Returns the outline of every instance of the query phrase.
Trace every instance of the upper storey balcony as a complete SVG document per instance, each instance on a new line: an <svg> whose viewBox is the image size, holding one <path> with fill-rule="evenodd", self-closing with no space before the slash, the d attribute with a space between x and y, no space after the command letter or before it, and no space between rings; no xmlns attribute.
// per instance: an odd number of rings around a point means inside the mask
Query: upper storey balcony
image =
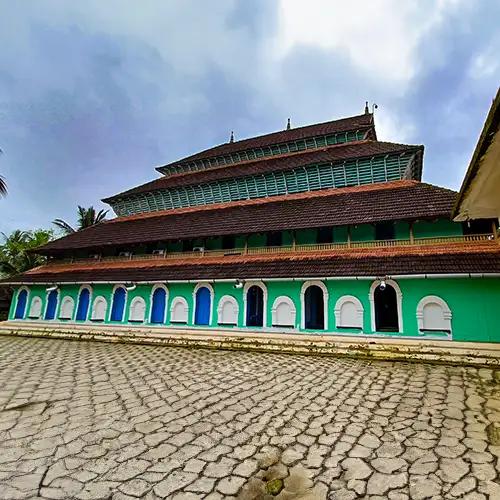
<svg viewBox="0 0 500 500"><path fill-rule="evenodd" d="M349 241L341 243L327 243L297 244L277 246L252 247L248 246L233 248L209 250L204 247L197 247L190 251L170 251L162 250L149 253L136 254L132 252L123 251L116 255L109 255L93 254L87 257L74 257L49 261L49 265L58 265L62 263L94 264L96 262L117 262L172 259L181 261L207 259L227 257L249 257L262 255L273 256L319 254L323 253L327 254L334 252L338 254L345 252L353 255L363 251L399 249L403 250L404 248L425 251L444 249L451 250L464 244L472 251L476 247L482 249L491 246L498 246L500 241L494 233L474 234L387 240L365 241Z"/></svg>

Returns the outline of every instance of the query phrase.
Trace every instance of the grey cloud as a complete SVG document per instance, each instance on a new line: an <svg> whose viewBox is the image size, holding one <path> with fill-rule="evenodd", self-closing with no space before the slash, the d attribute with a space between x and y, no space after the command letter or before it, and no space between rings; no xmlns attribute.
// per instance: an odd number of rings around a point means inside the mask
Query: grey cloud
<svg viewBox="0 0 500 500"><path fill-rule="evenodd" d="M498 73L471 80L470 69L477 55L487 51L499 52L500 44L494 23L500 13L494 2L486 2L461 17L450 17L426 36L416 52L416 76L407 88L395 95L381 80L355 66L343 52L298 45L284 59L269 62L278 21L275 4L264 0L256 2L143 2L139 11L135 2L94 2L76 3L41 1L31 5L0 1L0 45L0 145L5 153L0 158L0 172L9 179L10 196L0 201L0 231L49 225L55 216L73 221L76 205L100 205L97 200L155 177L154 166L227 140L233 128L238 139L283 128L289 115L296 125L362 112L365 99L374 100L401 122L414 126L410 141L426 144L425 179L457 188L498 81Z"/></svg>

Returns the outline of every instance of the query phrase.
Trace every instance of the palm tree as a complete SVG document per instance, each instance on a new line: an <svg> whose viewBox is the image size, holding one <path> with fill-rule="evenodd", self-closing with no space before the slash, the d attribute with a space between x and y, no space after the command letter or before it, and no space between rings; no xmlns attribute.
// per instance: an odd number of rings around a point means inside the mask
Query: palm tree
<svg viewBox="0 0 500 500"><path fill-rule="evenodd" d="M21 273L40 265L44 263L46 258L40 255L33 254L32 250L49 242L53 237L53 232L49 230L45 230L25 231L17 230L8 235L1 233L4 241L0 246L0 275L4 275L9 276Z"/></svg>
<svg viewBox="0 0 500 500"><path fill-rule="evenodd" d="M7 185L4 177L0 175L0 197L8 195L7 194ZM0 154L4 153L3 152L1 148L0 150Z"/></svg>
<svg viewBox="0 0 500 500"><path fill-rule="evenodd" d="M108 210L100 210L97 213L93 206L91 206L87 209L78 205L78 225L77 230L65 221L61 219L56 219L52 222L66 234L71 234L83 229L96 225L105 220Z"/></svg>

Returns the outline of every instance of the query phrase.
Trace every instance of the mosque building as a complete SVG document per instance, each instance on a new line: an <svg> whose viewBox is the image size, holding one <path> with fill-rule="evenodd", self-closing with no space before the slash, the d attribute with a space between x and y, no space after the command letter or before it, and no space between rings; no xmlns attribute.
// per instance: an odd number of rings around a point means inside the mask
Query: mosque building
<svg viewBox="0 0 500 500"><path fill-rule="evenodd" d="M497 312L500 301L500 247L497 235L498 218L451 218L458 197L455 191L422 182L424 146L378 141L373 114L366 105L365 114L297 128L288 125L285 130L243 140L231 141L157 168L162 177L105 199L118 217L51 242L36 251L47 257L47 264L3 281L15 288L8 319L18 322L124 325L132 327L248 331L373 336L394 336L419 339L449 339L461 341L500 341Z"/></svg>

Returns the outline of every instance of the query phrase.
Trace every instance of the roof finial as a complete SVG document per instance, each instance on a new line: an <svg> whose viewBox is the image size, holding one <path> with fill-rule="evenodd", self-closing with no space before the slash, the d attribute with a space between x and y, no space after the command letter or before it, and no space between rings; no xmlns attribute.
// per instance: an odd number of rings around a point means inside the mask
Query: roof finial
<svg viewBox="0 0 500 500"><path fill-rule="evenodd" d="M291 120L289 117L287 121L287 125L286 129L289 130L291 129Z"/></svg>
<svg viewBox="0 0 500 500"><path fill-rule="evenodd" d="M233 143L234 141L234 132L232 131L231 130L230 141L228 142Z"/></svg>
<svg viewBox="0 0 500 500"><path fill-rule="evenodd" d="M369 110L368 101L366 101L365 104L365 114L369 114Z"/></svg>

